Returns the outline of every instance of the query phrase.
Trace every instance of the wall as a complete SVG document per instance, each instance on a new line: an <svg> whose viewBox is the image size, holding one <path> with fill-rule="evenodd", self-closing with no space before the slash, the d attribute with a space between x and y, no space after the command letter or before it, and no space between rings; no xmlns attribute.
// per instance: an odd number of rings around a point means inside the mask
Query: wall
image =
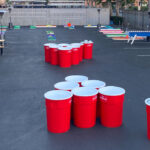
<svg viewBox="0 0 150 150"><path fill-rule="evenodd" d="M125 27L130 28L142 30L145 30L150 29L150 19L148 15L148 12L136 11L123 11L124 25Z"/></svg>
<svg viewBox="0 0 150 150"><path fill-rule="evenodd" d="M59 25L63 25L68 23L69 22L70 22L75 25L84 25L89 24L96 25L98 24L99 16L99 15L96 8L48 8L50 9L44 8L14 8L12 11L11 15L12 21L14 25L20 25L24 26L31 25L44 25L48 24ZM104 8L101 10L100 17L100 23L104 25L108 25L110 20L109 14L109 10L108 8ZM9 19L9 13L6 13L3 17L2 21L3 25L8 25Z"/></svg>

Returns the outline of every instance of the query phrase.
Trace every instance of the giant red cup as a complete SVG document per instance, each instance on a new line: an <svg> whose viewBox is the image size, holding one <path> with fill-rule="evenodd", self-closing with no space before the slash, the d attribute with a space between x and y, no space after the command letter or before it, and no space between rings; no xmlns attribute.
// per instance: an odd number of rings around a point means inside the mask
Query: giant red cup
<svg viewBox="0 0 150 150"><path fill-rule="evenodd" d="M147 98L145 101L146 106L147 118L147 136L150 141L150 98Z"/></svg>
<svg viewBox="0 0 150 150"><path fill-rule="evenodd" d="M65 80L68 81L77 82L81 87L81 83L84 81L88 80L88 77L87 76L79 75L72 75L65 77Z"/></svg>
<svg viewBox="0 0 150 150"><path fill-rule="evenodd" d="M59 49L58 54L59 58L58 56L59 60L59 63L60 67L67 68L67 67L71 67L71 63L72 49L71 47L58 47L58 51Z"/></svg>
<svg viewBox="0 0 150 150"><path fill-rule="evenodd" d="M80 44L79 44L73 43L75 44L71 44L72 50L72 65L78 65L80 61Z"/></svg>
<svg viewBox="0 0 150 150"><path fill-rule="evenodd" d="M112 86L108 86L101 88L99 91L100 106L100 110L101 124L106 127L113 128L118 127L122 125L123 115L123 106L125 91L123 88Z"/></svg>
<svg viewBox="0 0 150 150"><path fill-rule="evenodd" d="M81 83L83 84L80 84L84 87L89 87L96 88L98 91L101 87L102 88L107 85L106 84L106 83L102 81L98 80L88 80ZM100 102L99 95L97 101L96 113L96 117L99 118L100 116Z"/></svg>
<svg viewBox="0 0 150 150"><path fill-rule="evenodd" d="M71 107L71 103L72 93L68 91L58 90L52 90L54 91L50 91L44 94L46 106L47 122L47 127L48 131L55 133L62 133L67 132L70 128L70 121Z"/></svg>
<svg viewBox="0 0 150 150"><path fill-rule="evenodd" d="M45 45L44 43L45 56L45 62L50 63L50 46L49 48L50 43L46 43Z"/></svg>
<svg viewBox="0 0 150 150"><path fill-rule="evenodd" d="M83 58L86 59L92 59L93 47L93 42L91 41L87 41L89 42L85 42L84 47Z"/></svg>
<svg viewBox="0 0 150 150"><path fill-rule="evenodd" d="M80 47L80 55L79 53L80 61L84 60L83 59L83 55L84 43L83 42L79 43L81 44Z"/></svg>
<svg viewBox="0 0 150 150"><path fill-rule="evenodd" d="M50 55L51 61L49 62L53 65L58 65L59 64L58 55L58 45L56 44L54 44L50 46Z"/></svg>
<svg viewBox="0 0 150 150"><path fill-rule="evenodd" d="M79 86L80 85L76 82L66 81L62 82L59 82L54 85L54 88L57 90L61 90L70 91L71 92L74 88L78 88ZM73 120L73 102L71 105L71 117Z"/></svg>
<svg viewBox="0 0 150 150"><path fill-rule="evenodd" d="M74 89L75 88L79 87L79 84L75 82L65 81L63 82L59 82L54 85L54 88L57 90L61 90L70 91Z"/></svg>
<svg viewBox="0 0 150 150"><path fill-rule="evenodd" d="M85 43L89 42L87 41L89 40L85 40L80 43L83 44L83 50L82 55L82 59L84 59L84 55L85 47Z"/></svg>
<svg viewBox="0 0 150 150"><path fill-rule="evenodd" d="M95 126L96 122L96 109L97 95L98 91L97 90L93 88L84 87L80 87L72 90L73 96L73 117L74 125L80 128L90 128L94 126Z"/></svg>

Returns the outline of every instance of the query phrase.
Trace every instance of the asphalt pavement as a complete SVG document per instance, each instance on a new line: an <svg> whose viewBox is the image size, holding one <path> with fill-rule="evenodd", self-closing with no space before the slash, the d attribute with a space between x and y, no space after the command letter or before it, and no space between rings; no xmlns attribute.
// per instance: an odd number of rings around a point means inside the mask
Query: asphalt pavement
<svg viewBox="0 0 150 150"><path fill-rule="evenodd" d="M150 148L150 141L147 140L146 117L146 113L144 101L147 97L150 97L150 44L145 41L136 41L134 45L131 46L124 41L113 41L107 38L95 29L86 29L82 27L78 27L74 30L66 29L62 27L58 27L50 30L54 31L57 39L55 43L70 43L79 42L85 40L92 40L94 44L93 60L85 60L79 65L73 66L70 68L61 68L58 66L53 66L44 62L44 53L43 44L48 42L47 41L46 31L49 29L37 29L31 30L27 28L22 28L19 30L11 30L6 32L6 46L4 50L4 55L0 57L0 150L96 150L100 149L105 150L142 150L140 149L149 150ZM45 102L43 95L46 91L53 89L53 86L56 82L63 81L66 76L75 74L84 75L89 76L89 79L95 79L105 81L107 85L119 86L126 89L126 94L124 103L123 124L121 127L112 129L103 127L98 120L95 127L88 129L81 129L76 127L72 124L69 132L62 134L54 134L47 131L46 125Z"/></svg>

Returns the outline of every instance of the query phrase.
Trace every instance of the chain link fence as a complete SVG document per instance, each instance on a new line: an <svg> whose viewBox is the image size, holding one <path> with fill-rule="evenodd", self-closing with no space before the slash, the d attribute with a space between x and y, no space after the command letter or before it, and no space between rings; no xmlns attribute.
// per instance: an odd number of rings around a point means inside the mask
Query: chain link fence
<svg viewBox="0 0 150 150"><path fill-rule="evenodd" d="M130 11L124 10L122 14L123 16L123 27L126 28L134 29L143 30L150 30L150 15L149 17L148 12L144 11Z"/></svg>

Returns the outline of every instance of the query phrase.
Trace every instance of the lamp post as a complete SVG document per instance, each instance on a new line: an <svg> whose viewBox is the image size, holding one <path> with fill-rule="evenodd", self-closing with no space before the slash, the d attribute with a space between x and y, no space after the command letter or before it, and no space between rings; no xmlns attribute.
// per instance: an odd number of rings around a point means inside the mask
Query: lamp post
<svg viewBox="0 0 150 150"><path fill-rule="evenodd" d="M0 38L3 39L2 26L2 18L4 14L6 11L4 10L0 10L0 20L1 32Z"/></svg>
<svg viewBox="0 0 150 150"><path fill-rule="evenodd" d="M12 30L13 26L11 19L11 13L12 9L10 5L8 8L9 14L9 25L8 26L10 30L11 28Z"/></svg>
<svg viewBox="0 0 150 150"><path fill-rule="evenodd" d="M100 20L100 13L101 9L99 9L101 8L97 9L98 15L98 22L97 27L100 28L101 27Z"/></svg>

